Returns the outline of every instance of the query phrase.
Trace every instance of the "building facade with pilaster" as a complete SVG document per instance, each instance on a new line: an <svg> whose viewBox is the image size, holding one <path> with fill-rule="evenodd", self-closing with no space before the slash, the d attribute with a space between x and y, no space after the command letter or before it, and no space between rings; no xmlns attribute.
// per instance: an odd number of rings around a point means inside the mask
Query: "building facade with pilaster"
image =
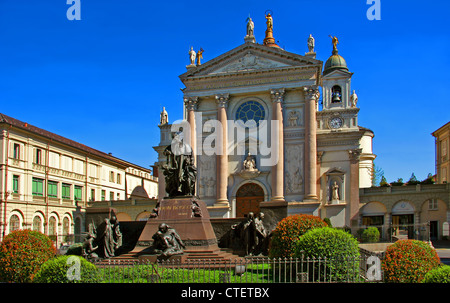
<svg viewBox="0 0 450 303"><path fill-rule="evenodd" d="M165 110L159 125L161 135L160 145L154 147L159 156L156 165L162 178L162 168L166 161L163 151L166 146L171 144L172 132L183 130L194 150L197 168L197 195L205 202L212 217L223 218L243 217L250 212L263 212L275 221L285 216L298 213L307 213L329 218L334 226L350 226L358 221L359 199L359 188L371 186L373 162L375 156L372 152L373 131L358 125L357 95L350 85L352 75L334 43L332 54L325 64L317 58L312 45L304 55L289 52L276 45L271 21L267 26L266 36L262 44L257 44L252 31L248 29L242 45L204 63L191 61L185 73L179 76L185 87L180 105L184 105L184 122L178 125L169 123ZM165 196L164 180L160 177L159 190L159 200Z"/></svg>
<svg viewBox="0 0 450 303"><path fill-rule="evenodd" d="M11 231L19 229L31 229L45 233L57 244L83 240L82 234L85 230L85 208L95 206L97 201L120 201L138 199L146 199L150 201L152 197L157 197L157 178L152 175L152 171L79 143L0 113L0 241ZM127 218L124 210L124 214L117 214L118 219ZM141 217L137 214L132 220L137 220Z"/></svg>

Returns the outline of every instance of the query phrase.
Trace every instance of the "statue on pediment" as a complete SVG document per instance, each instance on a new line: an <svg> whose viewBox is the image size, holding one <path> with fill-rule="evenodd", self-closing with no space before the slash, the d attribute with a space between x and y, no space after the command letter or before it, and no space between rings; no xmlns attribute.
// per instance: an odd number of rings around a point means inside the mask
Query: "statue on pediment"
<svg viewBox="0 0 450 303"><path fill-rule="evenodd" d="M201 47L200 50L197 52L196 63L197 66L201 65L201 61L199 60L203 59L203 56L202 55L204 51Z"/></svg>
<svg viewBox="0 0 450 303"><path fill-rule="evenodd" d="M254 35L254 24L251 18L249 17L247 20L247 36L249 37L253 37Z"/></svg>
<svg viewBox="0 0 450 303"><path fill-rule="evenodd" d="M307 41L307 42L309 53L314 53L315 44L315 40L310 33L308 40Z"/></svg>
<svg viewBox="0 0 450 303"><path fill-rule="evenodd" d="M194 66L195 65L196 53L193 49L193 48L192 46L189 52L190 64L192 66Z"/></svg>

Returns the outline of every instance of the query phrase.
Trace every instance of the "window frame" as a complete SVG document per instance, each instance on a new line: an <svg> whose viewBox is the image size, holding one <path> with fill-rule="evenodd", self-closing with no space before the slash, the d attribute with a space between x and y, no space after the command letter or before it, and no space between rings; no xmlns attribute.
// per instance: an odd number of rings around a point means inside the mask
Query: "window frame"
<svg viewBox="0 0 450 303"><path fill-rule="evenodd" d="M43 197L44 195L44 179L33 177L32 180L32 195L35 196Z"/></svg>

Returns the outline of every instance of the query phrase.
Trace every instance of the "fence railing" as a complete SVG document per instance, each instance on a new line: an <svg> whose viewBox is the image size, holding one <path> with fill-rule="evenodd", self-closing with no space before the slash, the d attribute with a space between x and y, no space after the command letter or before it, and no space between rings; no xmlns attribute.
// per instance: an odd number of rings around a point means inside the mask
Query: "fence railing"
<svg viewBox="0 0 450 303"><path fill-rule="evenodd" d="M350 283L371 282L379 282L382 278L380 257L376 256L363 255L359 257L339 258L311 258L307 257L297 258L279 258L273 259L265 257L253 257L239 258L232 260L200 259L189 260L184 262L173 260L151 262L145 259L126 260L114 259L93 262L99 270L102 281L106 283L319 283L346 282Z"/></svg>

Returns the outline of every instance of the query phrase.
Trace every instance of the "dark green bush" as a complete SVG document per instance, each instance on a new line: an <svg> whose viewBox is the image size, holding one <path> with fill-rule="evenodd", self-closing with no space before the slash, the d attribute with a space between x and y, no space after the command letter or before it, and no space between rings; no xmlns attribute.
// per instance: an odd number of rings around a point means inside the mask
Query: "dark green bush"
<svg viewBox="0 0 450 303"><path fill-rule="evenodd" d="M325 218L323 219L325 223L326 222L328 226L328 227L332 227L332 224L330 219L328 218Z"/></svg>
<svg viewBox="0 0 450 303"><path fill-rule="evenodd" d="M272 234L269 250L269 256L272 258L277 258L292 257L294 253L295 244L298 239L309 230L315 228L324 227L328 224L320 218L316 216L304 214L298 214L296 215L289 216L281 220L277 225Z"/></svg>
<svg viewBox="0 0 450 303"><path fill-rule="evenodd" d="M25 230L16 230L7 235L2 242L0 246L0 280L4 282L18 282L23 283L32 281L34 276L42 264L56 255L56 250L52 242L49 237L37 231Z"/></svg>
<svg viewBox="0 0 450 303"><path fill-rule="evenodd" d="M450 283L450 266L446 265L442 265L438 267L431 270L427 273L422 281L424 283Z"/></svg>
<svg viewBox="0 0 450 303"><path fill-rule="evenodd" d="M328 227L323 227L310 230L306 233L298 240L295 251L295 257L314 258L316 259L320 257L323 261L321 265L317 263L313 263L310 267L309 275L318 278L323 275L323 280L330 281L356 281L359 276L359 259L360 255L358 242L354 236L342 230Z"/></svg>
<svg viewBox="0 0 450 303"><path fill-rule="evenodd" d="M399 240L387 248L384 258L381 265L384 273L384 278L385 282L408 283L414 283L421 282L426 273L440 265L440 260L435 249L425 242L416 240Z"/></svg>
<svg viewBox="0 0 450 303"><path fill-rule="evenodd" d="M63 255L47 261L43 264L33 280L33 283L95 283L100 282L99 273L95 265L91 263L82 257L76 256ZM75 258L79 260L79 274L74 270L77 266Z"/></svg>
<svg viewBox="0 0 450 303"><path fill-rule="evenodd" d="M378 228L371 226L373 227L369 227L362 232L361 236L362 242L370 243L374 243L379 242L380 237L380 233L378 229Z"/></svg>
<svg viewBox="0 0 450 303"><path fill-rule="evenodd" d="M70 245L65 255L76 255L81 256L82 254L83 243L76 243L71 245Z"/></svg>

